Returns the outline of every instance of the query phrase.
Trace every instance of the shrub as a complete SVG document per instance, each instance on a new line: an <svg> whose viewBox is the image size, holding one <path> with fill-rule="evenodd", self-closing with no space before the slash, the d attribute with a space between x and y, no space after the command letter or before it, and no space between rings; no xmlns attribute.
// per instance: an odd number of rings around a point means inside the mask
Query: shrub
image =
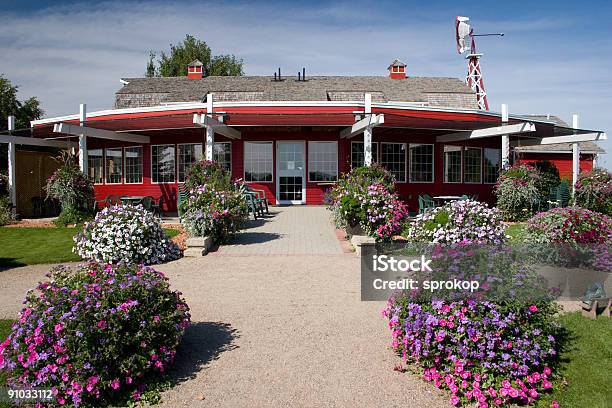
<svg viewBox="0 0 612 408"><path fill-rule="evenodd" d="M469 242L485 244L498 244L506 241L505 228L499 209L489 207L484 203L468 200L452 202L420 214L408 225L406 237L410 242L431 242L446 245L462 242Z"/></svg>
<svg viewBox="0 0 612 408"><path fill-rule="evenodd" d="M541 199L541 191L542 181L540 172L532 166L526 165L516 165L501 173L495 186L494 191L497 197L497 206L500 210L504 218L509 221L520 221L528 219L534 212L537 208L537 204Z"/></svg>
<svg viewBox="0 0 612 408"><path fill-rule="evenodd" d="M189 191L187 199L182 204L182 221L187 231L194 236L210 236L216 243L224 243L230 240L242 229L248 218L248 212L245 200L238 185L234 185L231 189L218 191L208 185L203 185Z"/></svg>
<svg viewBox="0 0 612 408"><path fill-rule="evenodd" d="M602 169L596 169L590 172L581 173L575 186L575 203L580 206L588 209L602 213L612 217L612 173Z"/></svg>
<svg viewBox="0 0 612 408"><path fill-rule="evenodd" d="M409 363L413 363L421 370L424 380L433 382L436 387L451 390L450 404L454 405L477 402L481 406L492 406L533 403L541 392L552 389L551 375L557 356L558 341L556 337L560 331L553 318L558 308L551 300L530 304L522 304L515 302L500 304L484 301L467 300L445 303L439 300L421 304L412 302L408 297L400 295L390 299L383 313L389 320L389 327L392 333L392 346Z"/></svg>
<svg viewBox="0 0 612 408"><path fill-rule="evenodd" d="M185 186L186 190L194 189L205 185L212 189L219 191L230 189L233 188L230 174L223 169L217 162L213 161L201 160L190 167L187 172L185 182Z"/></svg>
<svg viewBox="0 0 612 408"><path fill-rule="evenodd" d="M550 189L558 186L561 181L559 171L555 165L551 162L547 160L533 162L533 166L540 172L541 176L539 187L540 194L542 198L548 197L550 193Z"/></svg>
<svg viewBox="0 0 612 408"><path fill-rule="evenodd" d="M82 232L77 233L74 238L75 246L72 250L85 259L108 263L125 262L133 263L154 264L176 259L181 255L178 247L168 238L153 214L140 206L122 205L105 208L97 214L94 220L85 224Z"/></svg>
<svg viewBox="0 0 612 408"><path fill-rule="evenodd" d="M14 218L11 210L9 194L8 181L8 177L0 172L0 226L8 224L12 222Z"/></svg>
<svg viewBox="0 0 612 408"><path fill-rule="evenodd" d="M176 349L190 318L189 310L180 293L171 291L167 280L162 273L148 267L139 266L91 264L76 271L60 267L49 273L50 281L38 284L38 292L29 292L23 309L9 336L0 346L0 368L8 371L8 383L12 386L50 388L59 404L95 406L140 399L144 392L150 391L159 377L173 361Z"/></svg>
<svg viewBox="0 0 612 408"><path fill-rule="evenodd" d="M329 208L332 212L334 220L338 228L343 228L360 226L364 232L380 241L387 241L401 232L403 224L408 215L407 207L393 192L393 176L386 170L378 165L371 168L355 168L348 174L342 176L337 184L327 195L326 199L330 203Z"/></svg>

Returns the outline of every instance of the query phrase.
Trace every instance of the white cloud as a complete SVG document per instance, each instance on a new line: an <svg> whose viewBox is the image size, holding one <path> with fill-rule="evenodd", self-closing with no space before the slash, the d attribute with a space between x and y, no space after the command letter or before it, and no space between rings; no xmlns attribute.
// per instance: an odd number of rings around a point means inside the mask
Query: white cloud
<svg viewBox="0 0 612 408"><path fill-rule="evenodd" d="M21 86L21 97L38 95L49 116L77 112L79 103L86 102L90 110L111 108L120 77L142 76L149 50L167 49L170 42L179 42L187 32L207 41L215 53L232 53L245 59L247 75L270 75L280 65L286 75L293 75L304 65L308 74L384 75L388 63L396 56L408 63L409 74L422 76L433 75L462 77L465 73L467 63L455 52L453 20L456 11L439 9L426 13L422 10L395 12L388 8L349 3L310 7L306 4L240 4L198 3L167 4L163 2L108 2L95 5L76 4L46 9L28 14L3 13L0 17L0 72ZM509 103L512 112L561 114L568 121L574 111L581 113L583 127L612 130L611 105L612 81L608 68L612 62L612 44L602 39L581 37L568 30L581 23L574 19L535 15L515 21L499 18L478 21L483 31L506 31L503 39L478 39L478 47L486 54L482 61L486 84L493 110L502 102ZM612 155L612 140L603 145Z"/></svg>

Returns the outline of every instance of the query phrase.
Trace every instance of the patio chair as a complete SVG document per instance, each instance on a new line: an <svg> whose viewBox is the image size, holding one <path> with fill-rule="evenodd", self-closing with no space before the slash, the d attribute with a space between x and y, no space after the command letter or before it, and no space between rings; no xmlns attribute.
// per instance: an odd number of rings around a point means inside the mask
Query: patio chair
<svg viewBox="0 0 612 408"><path fill-rule="evenodd" d="M180 208L182 203L182 202L186 200L188 194L184 187L185 186L179 186L177 193L177 211L180 218L182 214Z"/></svg>
<svg viewBox="0 0 612 408"><path fill-rule="evenodd" d="M428 195L420 196L419 194L418 198L419 208L419 213L422 214L429 209L431 209L435 208L435 203L433 199L429 196Z"/></svg>
<svg viewBox="0 0 612 408"><path fill-rule="evenodd" d="M559 200L560 194L559 190L559 186L555 186L557 187L551 187L549 193L549 200L547 201L548 207L548 209L556 208L561 206L561 201Z"/></svg>
<svg viewBox="0 0 612 408"><path fill-rule="evenodd" d="M153 201L154 201L153 197L149 196L145 196L141 201L141 205L147 210L153 212Z"/></svg>
<svg viewBox="0 0 612 408"><path fill-rule="evenodd" d="M251 186L245 185L245 190L249 193L253 193L255 197L254 197L258 205L261 209L261 211L263 216L263 210L265 209L266 214L269 214L269 204L265 194L265 191L260 189L253 189Z"/></svg>
<svg viewBox="0 0 612 408"><path fill-rule="evenodd" d="M461 201L465 201L470 199L470 197L469 196L464 194L464 195L461 196L459 200Z"/></svg>
<svg viewBox="0 0 612 408"><path fill-rule="evenodd" d="M245 199L247 206L248 212L253 214L254 219L257 220L259 210L257 206L255 197L254 193L247 192L243 192L243 196Z"/></svg>
<svg viewBox="0 0 612 408"><path fill-rule="evenodd" d="M162 194L157 200L153 200L151 207L152 212L160 218L164 217L163 216L163 211L164 197Z"/></svg>
<svg viewBox="0 0 612 408"><path fill-rule="evenodd" d="M562 207L566 207L569 205L570 197L570 191L569 184L568 182L564 180L558 186L558 201L560 202L560 206Z"/></svg>
<svg viewBox="0 0 612 408"><path fill-rule="evenodd" d="M107 195L105 199L106 205L108 207L109 207L121 204L121 200L119 196L117 195Z"/></svg>

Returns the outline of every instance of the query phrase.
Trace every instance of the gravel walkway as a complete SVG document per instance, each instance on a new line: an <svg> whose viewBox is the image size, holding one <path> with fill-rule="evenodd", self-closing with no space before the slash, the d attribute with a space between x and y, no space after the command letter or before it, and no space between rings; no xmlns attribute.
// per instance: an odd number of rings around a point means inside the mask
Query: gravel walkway
<svg viewBox="0 0 612 408"><path fill-rule="evenodd" d="M316 256L311 254L278 256L247 255L225 256L221 253L203 258L186 258L159 266L170 278L173 288L182 291L191 308L193 325L189 328L178 354L173 374L180 382L173 388L163 394L163 407L448 407L447 396L441 395L430 385L411 375L394 371L393 367L401 360L387 348L390 338L385 319L379 315L384 302L360 302L359 261L356 255L339 253L335 246L333 252ZM48 267L37 266L12 269L0 272L0 315L13 318L20 308L25 291L42 278Z"/></svg>

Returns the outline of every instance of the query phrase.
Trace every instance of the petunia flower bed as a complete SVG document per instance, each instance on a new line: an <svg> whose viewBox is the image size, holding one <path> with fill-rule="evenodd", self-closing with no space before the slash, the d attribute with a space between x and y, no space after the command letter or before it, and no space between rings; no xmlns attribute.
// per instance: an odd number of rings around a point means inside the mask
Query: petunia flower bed
<svg viewBox="0 0 612 408"><path fill-rule="evenodd" d="M74 238L75 246L72 250L85 259L107 263L127 262L134 263L141 263L149 265L174 260L180 257L180 250L172 240L165 234L158 221L152 213L141 206L123 205L119 205L105 208L97 214L94 220L85 224L82 232L77 233Z"/></svg>
<svg viewBox="0 0 612 408"><path fill-rule="evenodd" d="M605 214L612 217L612 173L602 169L594 169L593 171L581 173L575 186L575 200L576 204L582 207Z"/></svg>
<svg viewBox="0 0 612 408"><path fill-rule="evenodd" d="M407 296L399 295L390 299L382 314L389 319L389 328L392 334L392 347L406 362L420 373L425 381L432 382L435 387L450 391L450 405L476 404L480 407L508 406L514 404L533 404L541 394L553 388L552 375L557 356L559 326L554 323L553 317L558 309L552 301L546 301L530 304L522 304L518 302L501 304L485 301L466 300L445 303L438 300L427 303L417 303Z"/></svg>
<svg viewBox="0 0 612 408"><path fill-rule="evenodd" d="M461 200L452 202L419 215L406 227L406 238L412 242L434 243L444 245L448 245L461 242L468 242L484 244L499 244L506 241L505 228L500 211L496 208L489 208L486 203L470 200Z"/></svg>
<svg viewBox="0 0 612 408"><path fill-rule="evenodd" d="M91 264L75 271L60 267L49 273L50 280L39 284L36 291L29 291L23 309L8 338L0 344L0 368L8 374L8 386L51 389L57 405L86 406L100 406L144 399L155 396L157 380L173 361L179 341L190 321L189 309L179 292L173 292L163 274L149 267L131 265Z"/></svg>
<svg viewBox="0 0 612 408"><path fill-rule="evenodd" d="M497 198L496 204L506 221L522 221L527 219L533 214L542 198L542 176L539 170L529 165L522 164L512 166L501 174L495 186L494 191Z"/></svg>

